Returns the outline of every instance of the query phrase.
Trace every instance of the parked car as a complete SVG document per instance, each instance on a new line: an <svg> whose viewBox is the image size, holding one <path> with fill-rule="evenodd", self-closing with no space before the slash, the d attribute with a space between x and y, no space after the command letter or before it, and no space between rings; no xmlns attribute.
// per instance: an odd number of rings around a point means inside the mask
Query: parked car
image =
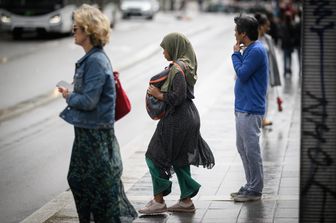
<svg viewBox="0 0 336 223"><path fill-rule="evenodd" d="M154 18L154 15L158 12L159 8L159 2L156 0L122 0L121 5L122 16L125 20L131 16L141 16L145 17L150 20Z"/></svg>

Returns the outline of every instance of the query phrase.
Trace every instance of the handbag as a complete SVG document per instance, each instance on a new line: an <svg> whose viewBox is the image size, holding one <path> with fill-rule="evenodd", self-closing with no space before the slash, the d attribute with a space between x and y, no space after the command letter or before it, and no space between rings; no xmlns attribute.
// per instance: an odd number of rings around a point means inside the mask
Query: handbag
<svg viewBox="0 0 336 223"><path fill-rule="evenodd" d="M119 79L119 73L118 71L114 71L113 74L115 82L116 93L115 112L115 121L119 120L131 111L131 104L129 99L124 89L123 88Z"/></svg>
<svg viewBox="0 0 336 223"><path fill-rule="evenodd" d="M146 108L148 115L154 120L158 120L165 116L167 106L165 102L156 98L153 96L146 93ZM150 85L154 85L155 87L160 88L164 84L168 77L169 71L173 64L176 64L178 68L182 73L185 76L184 72L180 65L179 65L177 60L177 62L170 64L170 66L164 69L164 70L157 74L152 77L149 82Z"/></svg>

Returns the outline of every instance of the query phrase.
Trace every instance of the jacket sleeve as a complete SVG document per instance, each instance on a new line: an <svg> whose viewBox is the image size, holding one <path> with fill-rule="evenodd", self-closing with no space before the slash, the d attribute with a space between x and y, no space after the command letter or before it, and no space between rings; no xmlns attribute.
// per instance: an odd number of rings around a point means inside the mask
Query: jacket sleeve
<svg viewBox="0 0 336 223"><path fill-rule="evenodd" d="M236 72L238 80L239 78L241 82L246 82L251 76L258 68L262 62L262 58L263 58L259 49L254 49L256 50L250 50L243 60L242 55L238 52L234 52L232 55L232 60L235 72Z"/></svg>
<svg viewBox="0 0 336 223"><path fill-rule="evenodd" d="M101 63L103 62L98 60L94 58L90 60L85 65L83 89L81 93L74 92L70 94L66 101L70 107L73 107L80 110L90 111L95 109L100 99L100 98L106 78L105 77L105 66Z"/></svg>

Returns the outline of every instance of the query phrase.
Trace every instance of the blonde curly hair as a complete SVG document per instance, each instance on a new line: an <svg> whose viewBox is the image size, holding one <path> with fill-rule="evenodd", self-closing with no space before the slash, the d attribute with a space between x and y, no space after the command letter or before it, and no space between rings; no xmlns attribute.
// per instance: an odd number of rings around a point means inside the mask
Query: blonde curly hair
<svg viewBox="0 0 336 223"><path fill-rule="evenodd" d="M87 4L84 4L74 11L74 20L77 25L80 28L90 37L91 44L94 46L99 46L103 47L104 46L109 42L111 29L110 28L110 22L107 16L103 14L100 10L95 7L91 6Z"/></svg>

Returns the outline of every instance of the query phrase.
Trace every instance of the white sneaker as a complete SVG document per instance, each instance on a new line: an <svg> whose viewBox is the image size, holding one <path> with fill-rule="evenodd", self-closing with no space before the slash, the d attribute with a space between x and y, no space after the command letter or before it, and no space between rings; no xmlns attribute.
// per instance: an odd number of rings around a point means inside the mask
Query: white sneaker
<svg viewBox="0 0 336 223"><path fill-rule="evenodd" d="M139 210L139 213L144 214L151 214L162 213L167 211L167 208L165 202L163 203L156 202L155 200L150 200L145 206Z"/></svg>
<svg viewBox="0 0 336 223"><path fill-rule="evenodd" d="M171 212L181 212L190 213L194 213L195 211L196 210L194 205L193 202L187 203L185 203L180 200L181 201L179 201L175 204L167 208L168 211Z"/></svg>

